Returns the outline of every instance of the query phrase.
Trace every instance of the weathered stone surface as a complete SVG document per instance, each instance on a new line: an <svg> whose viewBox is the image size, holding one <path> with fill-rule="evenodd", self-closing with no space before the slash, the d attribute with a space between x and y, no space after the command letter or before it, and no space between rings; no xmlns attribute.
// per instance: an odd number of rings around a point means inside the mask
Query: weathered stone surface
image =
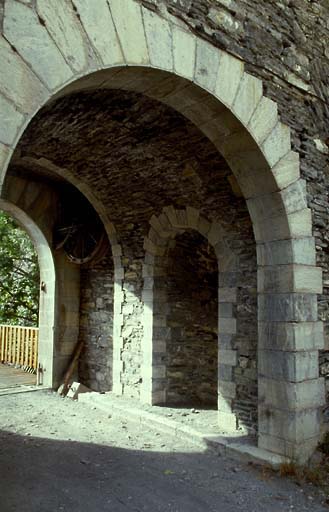
<svg viewBox="0 0 329 512"><path fill-rule="evenodd" d="M197 84L206 89L210 91L214 90L216 83L217 74L218 66L220 60L220 56L218 51L211 45L199 39L196 46L196 60L195 67L194 80Z"/></svg>
<svg viewBox="0 0 329 512"><path fill-rule="evenodd" d="M271 132L277 123L278 119L278 108L276 103L270 99L263 96L254 111L248 124L248 127L258 143L262 143Z"/></svg>
<svg viewBox="0 0 329 512"><path fill-rule="evenodd" d="M259 348L264 348L269 350L304 351L318 349L320 350L324 348L323 329L323 322L302 322L298 323L278 322L259 322Z"/></svg>
<svg viewBox="0 0 329 512"><path fill-rule="evenodd" d="M273 128L273 129L269 136L265 140L262 146L264 153L270 165L273 166L283 157L289 152L291 148L290 135L290 128L280 122Z"/></svg>
<svg viewBox="0 0 329 512"><path fill-rule="evenodd" d="M241 81L238 92L233 104L233 111L244 124L248 124L252 114L256 108L262 96L262 89L263 91L262 83L260 80L245 72Z"/></svg>
<svg viewBox="0 0 329 512"><path fill-rule="evenodd" d="M44 26L40 25L37 15L28 7L14 0L5 4L4 34L11 44L15 47L25 60L50 89L53 89L69 80L72 75L72 71L66 62Z"/></svg>
<svg viewBox="0 0 329 512"><path fill-rule="evenodd" d="M282 157L279 161L273 168L273 171L278 187L283 189L288 186L299 178L300 174L300 169L299 154L290 150L283 158Z"/></svg>
<svg viewBox="0 0 329 512"><path fill-rule="evenodd" d="M105 0L100 0L92 3L87 0L73 0L73 3L76 8L83 26L93 46L105 65L115 65L123 62L123 56L117 36L107 1Z"/></svg>
<svg viewBox="0 0 329 512"><path fill-rule="evenodd" d="M128 63L135 64L145 64L149 62L149 56L143 25L141 10L140 6L136 3L128 0L111 0L110 7L114 22L119 38L125 59Z"/></svg>
<svg viewBox="0 0 329 512"><path fill-rule="evenodd" d="M176 73L191 80L192 80L194 75L195 59L195 52L196 38L189 33L179 29L179 28L173 26L173 48L174 68Z"/></svg>
<svg viewBox="0 0 329 512"><path fill-rule="evenodd" d="M30 114L44 102L48 94L46 89L20 57L12 49L6 40L0 36L0 67L1 71L0 78L0 91L4 93L6 97L10 99L23 113Z"/></svg>
<svg viewBox="0 0 329 512"><path fill-rule="evenodd" d="M281 217L276 217L265 219L257 225L254 225L254 229L256 241L264 242L285 239L311 237L312 233L312 228L311 209L306 208L286 215L281 215Z"/></svg>
<svg viewBox="0 0 329 512"><path fill-rule="evenodd" d="M259 310L258 317L260 321L267 321L308 322L317 321L317 298L315 294L290 293L279 293L275 294L259 294L258 298Z"/></svg>
<svg viewBox="0 0 329 512"><path fill-rule="evenodd" d="M318 421L319 412L315 409L307 410L296 413L290 413L286 411L274 410L272 414L268 414L267 408L261 406L259 412L262 426L260 434L265 434L284 439L293 443L295 442L300 443L314 438L319 434Z"/></svg>
<svg viewBox="0 0 329 512"><path fill-rule="evenodd" d="M2 185L3 174L4 176L3 170L5 167L7 163L10 153L9 147L1 143L0 144L0 170L1 168L0 175L0 189Z"/></svg>
<svg viewBox="0 0 329 512"><path fill-rule="evenodd" d="M37 12L45 24L47 29L61 51L66 61L75 72L80 72L88 66L88 51L85 38L83 36L82 28L79 24L79 21L71 5L66 0L37 0Z"/></svg>
<svg viewBox="0 0 329 512"><path fill-rule="evenodd" d="M314 267L306 265L281 265L276 267L260 267L258 271L258 291L261 293L285 293L289 292L306 293L322 293L322 269L318 267Z"/></svg>
<svg viewBox="0 0 329 512"><path fill-rule="evenodd" d="M168 22L148 10L143 9L143 15L145 31L151 64L159 68L172 71L173 67L173 61L172 40L171 27Z"/></svg>
<svg viewBox="0 0 329 512"><path fill-rule="evenodd" d="M318 351L316 350L311 351L287 352L272 350L266 350L261 352L261 356L259 359L259 375L265 377L276 380L280 380L292 382L301 382L306 380L317 379L319 376L319 370Z"/></svg>
<svg viewBox="0 0 329 512"><path fill-rule="evenodd" d="M315 409L320 406L324 405L325 401L324 390L324 379L315 379L297 383L293 383L282 381L273 380L266 378L259 378L259 400L263 408L276 408L282 411L289 411L311 409Z"/></svg>
<svg viewBox="0 0 329 512"><path fill-rule="evenodd" d="M257 245L257 249L258 265L275 265L298 264L315 266L316 262L315 245L314 237L305 237L303 238L298 238L294 240L279 240Z"/></svg>
<svg viewBox="0 0 329 512"><path fill-rule="evenodd" d="M24 115L17 111L13 103L9 102L4 96L0 95L0 142L8 145L13 144L15 140L19 130L22 126L24 121Z"/></svg>
<svg viewBox="0 0 329 512"><path fill-rule="evenodd" d="M278 216L285 213L289 214L307 208L306 188L306 184L304 180L297 180L292 184L283 190L283 191L250 199L247 202L249 211L252 216L261 218L262 219Z"/></svg>
<svg viewBox="0 0 329 512"><path fill-rule="evenodd" d="M239 85L240 81L242 77L244 68L243 63L239 60L226 53L222 53L220 59L218 70L218 74L216 82L215 91L216 96L227 106L231 106L235 98Z"/></svg>

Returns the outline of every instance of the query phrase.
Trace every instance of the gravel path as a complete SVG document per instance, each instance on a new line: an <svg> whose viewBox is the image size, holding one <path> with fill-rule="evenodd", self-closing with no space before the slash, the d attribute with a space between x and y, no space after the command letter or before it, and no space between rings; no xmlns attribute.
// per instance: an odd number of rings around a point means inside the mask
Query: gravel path
<svg viewBox="0 0 329 512"><path fill-rule="evenodd" d="M78 512L162 512L166 511L175 512L281 512L294 510L315 512L328 511L328 507L321 504L325 499L316 489L309 485L301 487L295 483L266 471L209 453L201 453L197 447L190 444L131 423L118 420L78 402L59 398L55 393L38 391L27 393L0 396L1 415L0 474L0 512L53 512L57 511Z"/></svg>

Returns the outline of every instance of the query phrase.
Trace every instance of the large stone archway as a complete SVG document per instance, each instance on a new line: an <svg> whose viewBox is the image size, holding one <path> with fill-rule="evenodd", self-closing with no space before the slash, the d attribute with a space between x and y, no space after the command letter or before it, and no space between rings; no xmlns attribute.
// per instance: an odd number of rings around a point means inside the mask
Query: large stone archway
<svg viewBox="0 0 329 512"><path fill-rule="evenodd" d="M318 411L324 400L324 384L316 371L317 352L323 345L322 324L318 322L316 294L322 290L321 271L315 264L315 251L310 210L307 206L304 181L300 179L298 155L290 150L290 129L280 122L275 103L262 95L262 81L245 72L242 62L184 30L176 21L169 22L132 0L101 0L92 6L87 0L73 0L73 5L66 0L37 0L35 8L14 0L6 0L4 8L3 35L0 40L0 158L2 182L12 153L26 126L42 105L54 98L72 91L91 88L119 88L137 91L170 105L195 123L225 157L237 179L248 205L258 246L259 340L259 446L274 452L302 459L309 455L317 443L319 432Z"/></svg>

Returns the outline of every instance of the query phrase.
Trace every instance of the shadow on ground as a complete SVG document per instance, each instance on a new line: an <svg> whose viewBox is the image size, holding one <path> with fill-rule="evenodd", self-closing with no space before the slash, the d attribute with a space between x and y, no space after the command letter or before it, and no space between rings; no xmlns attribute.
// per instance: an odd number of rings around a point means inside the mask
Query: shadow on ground
<svg viewBox="0 0 329 512"><path fill-rule="evenodd" d="M273 476L263 475L257 470L209 453L156 452L124 449L95 444L56 440L15 434L2 430L0 434L0 475L1 512L53 512L57 511L84 512L170 511L183 512L283 511L297 509L301 511L310 510L309 497L291 482ZM312 503L312 512L326 511L316 499Z"/></svg>

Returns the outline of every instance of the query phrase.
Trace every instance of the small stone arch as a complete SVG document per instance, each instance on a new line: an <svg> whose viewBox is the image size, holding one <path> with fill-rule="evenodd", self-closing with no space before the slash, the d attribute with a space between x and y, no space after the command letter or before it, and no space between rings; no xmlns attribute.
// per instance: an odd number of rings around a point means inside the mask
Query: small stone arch
<svg viewBox="0 0 329 512"><path fill-rule="evenodd" d="M38 362L44 370L42 384L46 387L52 387L54 379L54 341L56 301L55 297L56 293L56 282L55 267L52 252L44 234L36 223L22 210L15 205L5 200L0 199L0 209L12 216L15 220L29 235L37 252L40 276L40 283L44 283L40 288L39 313L39 337Z"/></svg>
<svg viewBox="0 0 329 512"><path fill-rule="evenodd" d="M172 205L164 208L161 214L150 219L150 230L144 242L145 258L143 267L144 285L142 296L144 307L144 329L143 346L141 399L146 403L153 404L166 403L166 388L163 384L166 372L165 366L156 363L166 355L166 341L170 336L170 328L167 324L166 297L164 290L157 287L157 281L165 276L167 271L164 261L164 257L172 240L178 235L188 230L195 230L203 236L214 249L217 258L219 278L218 287L218 354L221 364L231 370L236 364L236 351L234 347L234 338L236 331L235 305L237 294L235 272L237 271L236 258L227 241L225 230L219 222L210 222L200 214L199 210L189 206L183 209L177 209ZM232 371L221 372L232 375L232 381L223 380L218 377L218 400L219 422L227 427L236 427L237 421L232 409L232 405L235 397L235 386ZM231 286L225 288L220 285L224 282L230 282ZM225 279L226 273L230 273L230 279ZM221 341L225 336L225 344Z"/></svg>

